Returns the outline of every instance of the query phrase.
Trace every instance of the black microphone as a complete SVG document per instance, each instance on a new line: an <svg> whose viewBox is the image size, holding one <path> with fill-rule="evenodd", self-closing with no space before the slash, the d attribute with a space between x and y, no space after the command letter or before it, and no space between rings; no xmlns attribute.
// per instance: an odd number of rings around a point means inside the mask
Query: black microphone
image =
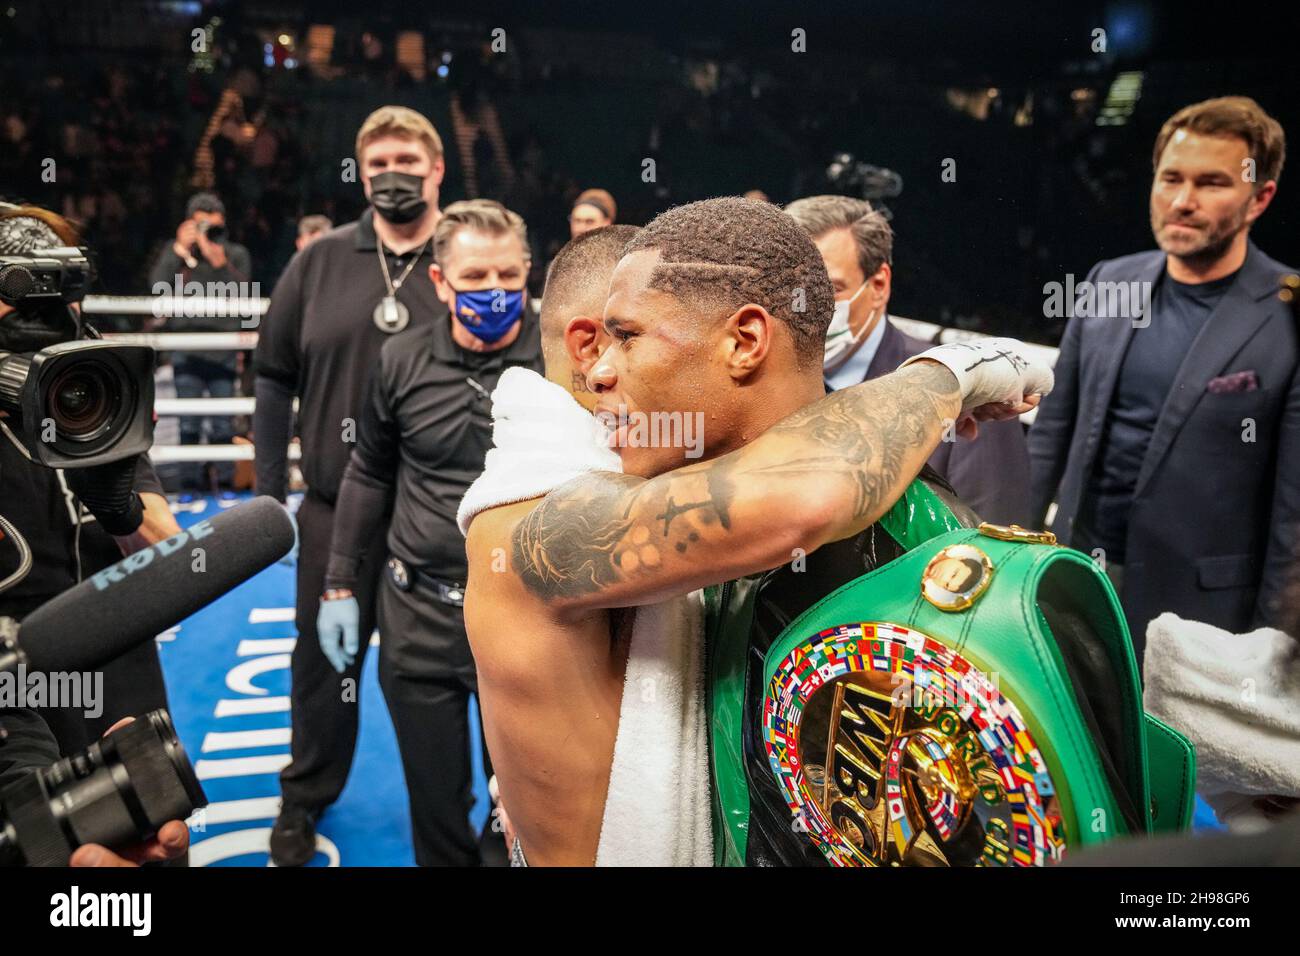
<svg viewBox="0 0 1300 956"><path fill-rule="evenodd" d="M42 605L25 618L18 630L18 645L26 653L29 670L48 671L92 670L170 628L289 553L296 537L291 519L274 498L263 496L212 517L198 521L184 531L124 558Z"/></svg>

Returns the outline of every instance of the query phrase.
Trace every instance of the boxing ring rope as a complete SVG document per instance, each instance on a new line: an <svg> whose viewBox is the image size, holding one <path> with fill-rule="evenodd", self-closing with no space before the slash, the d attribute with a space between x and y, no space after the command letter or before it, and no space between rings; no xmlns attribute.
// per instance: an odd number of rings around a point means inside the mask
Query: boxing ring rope
<svg viewBox="0 0 1300 956"><path fill-rule="evenodd" d="M83 311L88 315L142 316L161 320L173 315L238 319L242 330L227 332L169 332L157 331L104 333L104 338L115 342L149 346L158 351L252 351L258 342L257 325L269 306L269 298L253 298L95 295L84 298ZM252 416L256 400L251 397L230 398L156 398L155 411L159 417L203 416ZM204 445L154 444L149 454L155 463L253 460L253 444ZM948 328L921 321L893 316L889 317L908 335L938 344L988 338L984 333ZM1054 367L1059 350L1053 347L1024 343L1024 350ZM289 460L297 460L300 455L297 443L289 447ZM1025 425L1033 423L1036 408L1020 417Z"/></svg>

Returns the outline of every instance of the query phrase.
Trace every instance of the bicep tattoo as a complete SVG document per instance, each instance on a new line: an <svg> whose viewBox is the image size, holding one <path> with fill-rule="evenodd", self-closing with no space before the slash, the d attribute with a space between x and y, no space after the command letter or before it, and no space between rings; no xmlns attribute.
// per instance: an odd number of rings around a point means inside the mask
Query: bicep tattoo
<svg viewBox="0 0 1300 956"><path fill-rule="evenodd" d="M786 417L771 432L787 437L793 447L787 461L761 469L757 473L792 477L815 474L841 477L850 484L853 503L848 512L856 522L882 510L904 476L903 471L915 458L915 450L929 445L934 424L960 395L954 377L939 365L919 363L891 376L891 383L877 382L838 391Z"/></svg>
<svg viewBox="0 0 1300 956"><path fill-rule="evenodd" d="M632 577L658 572L669 550L681 555L699 538L702 530L716 525L725 532L730 526L730 509L733 487L727 471L695 464L653 482L618 474L590 474L560 487L541 501L513 530L512 545L515 569L528 589L543 598L574 598L593 594Z"/></svg>

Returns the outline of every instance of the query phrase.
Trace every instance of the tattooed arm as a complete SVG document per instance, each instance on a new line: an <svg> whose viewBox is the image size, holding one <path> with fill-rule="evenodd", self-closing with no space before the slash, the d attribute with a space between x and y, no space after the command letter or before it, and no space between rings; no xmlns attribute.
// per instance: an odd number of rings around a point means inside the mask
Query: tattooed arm
<svg viewBox="0 0 1300 956"><path fill-rule="evenodd" d="M561 616L603 608L651 603L704 586L777 566L826 543L853 535L878 519L899 497L937 445L944 421L957 418L962 405L955 377L940 364L921 362L881 379L839 391L788 416L746 446L713 461L687 466L648 480L614 473L593 473L567 483L543 498L513 529L511 565L522 584Z"/></svg>

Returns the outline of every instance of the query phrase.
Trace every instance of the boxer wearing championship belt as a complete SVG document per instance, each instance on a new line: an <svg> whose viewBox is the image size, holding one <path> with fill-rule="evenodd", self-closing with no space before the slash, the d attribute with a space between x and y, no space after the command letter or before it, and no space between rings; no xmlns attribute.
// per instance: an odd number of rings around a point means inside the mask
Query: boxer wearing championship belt
<svg viewBox="0 0 1300 956"><path fill-rule="evenodd" d="M1051 371L1022 359L1017 343L1001 339L971 347L949 361L923 360L890 376L824 396L820 362L834 295L817 249L793 221L770 205L729 198L690 204L661 215L630 242L613 274L603 322L613 341L585 374L600 412L708 414L699 463L675 469L684 449L635 442L630 419L610 434L624 472L588 472L536 498L490 508L468 528L469 577L465 620L480 672L484 723L504 802L529 863L591 864L600 838L601 802L590 799L598 759L570 742L595 737L593 709L580 706L598 675L581 673L559 685L548 683L548 671L619 643L608 609L651 605L706 585L772 567L864 531L889 508L920 469L951 419L966 432L979 420L1014 417L1051 389Z"/></svg>
<svg viewBox="0 0 1300 956"><path fill-rule="evenodd" d="M985 524L973 531L919 480L880 522L888 540L875 543L874 556L901 555L836 589L837 576L852 572L854 555L823 549L796 582L785 568L710 591L711 706L719 863L766 864L1039 866L1056 863L1078 848L1124 835L1187 827L1192 809L1195 758L1188 740L1143 711L1132 645L1110 582L1086 555L1055 545L1053 535ZM801 584L816 580L820 598ZM790 622L789 608L808 608Z"/></svg>

